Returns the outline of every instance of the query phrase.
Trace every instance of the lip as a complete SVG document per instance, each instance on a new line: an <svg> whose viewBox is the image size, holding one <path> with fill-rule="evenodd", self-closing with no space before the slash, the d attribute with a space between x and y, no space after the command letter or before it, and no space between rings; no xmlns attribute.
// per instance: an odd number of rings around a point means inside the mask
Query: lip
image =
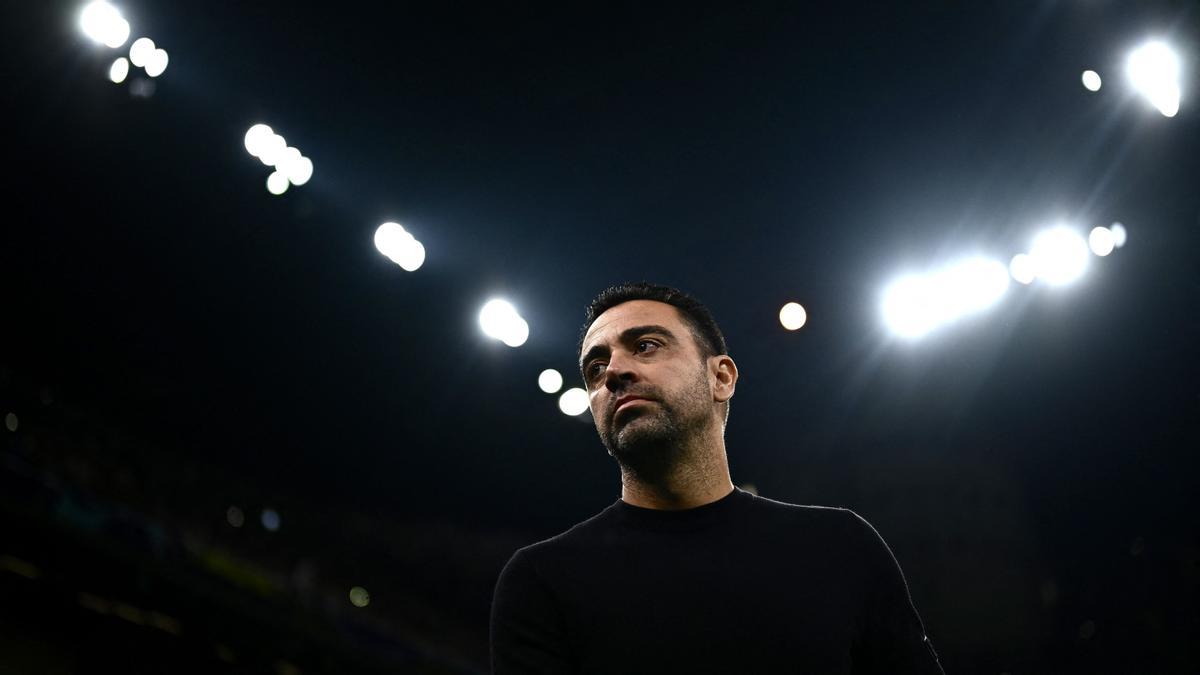
<svg viewBox="0 0 1200 675"><path fill-rule="evenodd" d="M636 396L626 396L618 399L614 413L621 411L626 406L639 402L649 401L652 399Z"/></svg>

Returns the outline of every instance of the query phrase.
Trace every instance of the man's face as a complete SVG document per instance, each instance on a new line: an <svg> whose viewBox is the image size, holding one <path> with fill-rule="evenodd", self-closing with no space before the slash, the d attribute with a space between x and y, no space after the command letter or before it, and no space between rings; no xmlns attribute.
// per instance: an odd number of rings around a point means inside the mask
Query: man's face
<svg viewBox="0 0 1200 675"><path fill-rule="evenodd" d="M650 452L654 448L679 446L682 441L715 420L713 392L710 383L707 364L687 324L672 305L651 300L635 300L610 308L593 322L583 340L581 370L589 393L591 410L601 439L611 455L624 462L637 463L640 453Z"/></svg>

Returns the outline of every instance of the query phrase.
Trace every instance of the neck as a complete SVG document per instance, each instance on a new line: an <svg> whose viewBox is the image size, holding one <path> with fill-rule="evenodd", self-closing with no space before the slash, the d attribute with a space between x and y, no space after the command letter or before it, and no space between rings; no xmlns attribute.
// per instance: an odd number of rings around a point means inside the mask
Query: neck
<svg viewBox="0 0 1200 675"><path fill-rule="evenodd" d="M676 448L674 452L667 452L662 454L677 459L652 471L621 465L622 501L635 506L664 510L679 510L693 508L716 501L728 495L733 489L723 437L717 436L684 448Z"/></svg>

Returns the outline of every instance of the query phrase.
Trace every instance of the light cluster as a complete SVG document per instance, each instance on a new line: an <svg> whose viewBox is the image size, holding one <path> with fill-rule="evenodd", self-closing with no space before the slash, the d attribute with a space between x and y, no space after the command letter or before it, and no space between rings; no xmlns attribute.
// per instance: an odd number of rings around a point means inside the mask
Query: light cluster
<svg viewBox="0 0 1200 675"><path fill-rule="evenodd" d="M267 177L267 190L274 195L281 195L292 185L301 186L309 181L313 173L313 163L296 148L289 146L285 138L275 132L267 125L259 123L250 127L244 137L244 145L248 153L257 158L265 165L276 169Z"/></svg>
<svg viewBox="0 0 1200 675"><path fill-rule="evenodd" d="M1008 291L1011 279L1023 285L1039 282L1051 286L1064 286L1081 278L1087 271L1091 253L1102 258L1125 244L1127 233L1122 223L1115 223L1110 227L1094 227L1086 239L1075 229L1067 225L1057 225L1037 233L1028 252L1014 255L1007 266L996 260L979 256L967 258L932 272L906 275L891 283L883 292L881 306L883 321L892 334L908 339L918 338L960 319L980 313L998 303Z"/></svg>
<svg viewBox="0 0 1200 675"><path fill-rule="evenodd" d="M413 235L405 230L399 223L391 222L385 222L377 228L374 238L375 246L382 254L405 270L411 272L417 270L423 263L425 259L425 248Z"/></svg>
<svg viewBox="0 0 1200 675"><path fill-rule="evenodd" d="M1150 40L1130 52L1125 63L1125 73L1131 89L1165 117L1173 117L1178 114L1182 95L1180 58L1170 46L1161 40ZM1100 74L1093 70L1085 70L1080 78L1083 86L1090 91L1095 92L1101 90L1102 82Z"/></svg>
<svg viewBox="0 0 1200 675"><path fill-rule="evenodd" d="M524 344L528 338L529 332L529 325L520 315L512 304L502 299L493 299L485 303L480 312L478 318L481 329L487 336L498 340L511 347L518 347Z"/></svg>

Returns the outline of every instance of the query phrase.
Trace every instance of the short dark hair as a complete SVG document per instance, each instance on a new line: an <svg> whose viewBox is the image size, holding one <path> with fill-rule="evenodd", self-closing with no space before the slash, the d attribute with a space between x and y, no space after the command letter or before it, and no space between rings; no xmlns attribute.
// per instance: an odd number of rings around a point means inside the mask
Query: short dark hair
<svg viewBox="0 0 1200 675"><path fill-rule="evenodd" d="M581 330L577 352L582 348L584 338L589 328L599 316L612 307L634 300L649 300L661 302L675 307L689 327L703 358L728 354L726 341L711 312L694 297L675 288L643 281L634 283L625 283L612 286L601 291L586 308L584 325Z"/></svg>

